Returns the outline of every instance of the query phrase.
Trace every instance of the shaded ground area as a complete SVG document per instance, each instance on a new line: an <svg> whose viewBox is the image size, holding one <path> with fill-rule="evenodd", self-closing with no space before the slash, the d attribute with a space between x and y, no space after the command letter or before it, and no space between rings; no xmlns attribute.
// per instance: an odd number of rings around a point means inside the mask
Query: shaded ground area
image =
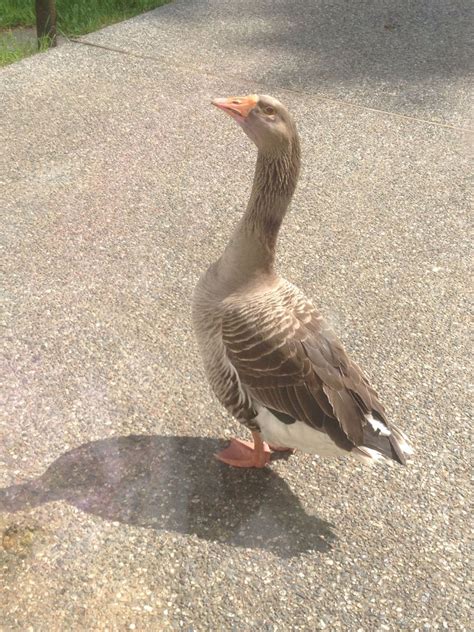
<svg viewBox="0 0 474 632"><path fill-rule="evenodd" d="M209 457L221 447L215 440L193 437L128 436L95 442L68 452L51 465L42 476L28 483L0 490L0 510L17 511L56 501L63 500L85 512L97 515L105 519L138 526L189 534L215 542L266 550L280 556L291 557L308 550L328 551L333 534L329 523L306 514L296 496L279 476L269 470L243 472L222 466Z"/></svg>
<svg viewBox="0 0 474 632"><path fill-rule="evenodd" d="M429 46L413 38L393 54L393 66L401 69L384 85L371 57L365 57L367 84L342 78L334 55L334 94L344 102L320 97L315 79L294 91L292 62L309 63L321 40L308 37L306 51L299 56L302 40L294 41L284 3L252 3L181 2L87 37L118 52L74 42L2 70L1 166L5 334L3 338L0 498L1 619L5 628L180 630L412 630L469 629L467 525L469 420L468 373L469 186L464 97L469 88L461 37L450 56L459 71L419 74L410 93L399 82L404 61ZM240 431L210 396L202 371L190 323L190 295L200 273L219 254L247 201L256 153L241 131L209 106L210 97L255 91L273 92L288 104L298 123L303 146L303 170L295 199L281 236L279 262L284 274L314 299L378 389L394 421L409 434L417 453L409 467L366 468L356 463L297 454L262 472L237 472L214 461L213 454L226 438ZM455 42L463 10L460 4L450 12L434 4L430 20L444 23L443 42ZM247 12L257 29L267 29L267 45L245 47L246 57L231 44L244 37ZM329 3L306 3L308 22L316 12L336 12ZM387 107L397 102L394 113L371 111L367 106ZM355 44L348 30L339 55ZM370 13L361 2L359 18L367 23ZM276 92L274 82L286 76L289 84ZM293 17L303 29L301 1ZM345 21L342 7L333 20ZM431 45L442 56L441 42Z"/></svg>
<svg viewBox="0 0 474 632"><path fill-rule="evenodd" d="M100 33L88 35L85 40L148 54L166 61L172 52L178 61L218 75L235 76L245 81L254 80L271 89L291 88L367 106L456 125L468 123L471 114L469 77L472 73L471 46L471 26L474 15L472 3L462 0L448 2L427 0L411 3L401 0L363 0L349 3L344 0L297 1L273 0L226 2L211 0L204 2L179 0L149 16L142 16ZM212 37L203 37L204 32L212 33Z"/></svg>

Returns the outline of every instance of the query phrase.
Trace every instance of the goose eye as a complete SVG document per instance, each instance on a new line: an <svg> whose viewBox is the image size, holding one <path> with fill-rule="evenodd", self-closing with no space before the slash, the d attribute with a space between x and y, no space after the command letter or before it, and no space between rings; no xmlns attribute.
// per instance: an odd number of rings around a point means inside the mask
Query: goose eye
<svg viewBox="0 0 474 632"><path fill-rule="evenodd" d="M264 113L268 115L272 115L275 114L275 109L271 106L266 106L263 110Z"/></svg>

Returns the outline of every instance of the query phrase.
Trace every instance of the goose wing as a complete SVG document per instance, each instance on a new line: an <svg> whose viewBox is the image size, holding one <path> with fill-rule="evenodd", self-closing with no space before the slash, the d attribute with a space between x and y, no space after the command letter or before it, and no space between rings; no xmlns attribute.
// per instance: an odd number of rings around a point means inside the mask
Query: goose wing
<svg viewBox="0 0 474 632"><path fill-rule="evenodd" d="M302 421L315 429L326 433L341 448L350 450L355 446L374 449L382 455L400 462L406 461L398 442L389 428L384 409L359 367L349 358L341 343L314 307L295 286L285 283L272 290L240 301L230 301L226 306L222 322L222 336L227 355L238 375L242 385L255 401L268 408L284 423Z"/></svg>

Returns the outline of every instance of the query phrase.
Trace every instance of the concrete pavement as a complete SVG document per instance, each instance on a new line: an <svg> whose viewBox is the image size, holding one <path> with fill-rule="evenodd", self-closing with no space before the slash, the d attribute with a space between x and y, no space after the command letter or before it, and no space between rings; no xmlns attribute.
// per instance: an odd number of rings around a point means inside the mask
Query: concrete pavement
<svg viewBox="0 0 474 632"><path fill-rule="evenodd" d="M467 139L469 81L463 37L466 8L459 3L418 3L417 14L402 3L361 3L351 10L343 3L286 2L178 2L3 69L0 73L2 158L1 168L5 321L0 496L2 595L0 615L6 630L314 630L468 630L467 560L468 338L467 307L469 197ZM280 264L286 276L311 295L375 383L395 421L408 433L418 452L409 467L365 468L355 463L300 455L276 461L268 472L236 472L214 461L212 455L223 439L241 431L212 398L203 377L190 324L190 294L201 270L219 253L245 205L253 173L254 149L239 129L209 105L210 97L257 91L274 94L288 105L297 120L304 150L302 179L280 240Z"/></svg>
<svg viewBox="0 0 474 632"><path fill-rule="evenodd" d="M84 41L149 55L166 63L181 64L217 75L261 82L271 91L290 88L377 109L386 110L454 125L466 125L470 122L471 108L470 86L466 78L472 69L470 50L473 7L467 0L435 0L408 3L404 0L361 0L349 3L344 0L321 1L299 0L240 0L236 2L178 0L157 11L83 37Z"/></svg>

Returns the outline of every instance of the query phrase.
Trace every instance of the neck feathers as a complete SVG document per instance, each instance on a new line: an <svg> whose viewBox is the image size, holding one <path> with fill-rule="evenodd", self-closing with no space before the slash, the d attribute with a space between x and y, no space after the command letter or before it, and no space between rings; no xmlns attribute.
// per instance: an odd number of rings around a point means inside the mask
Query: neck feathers
<svg viewBox="0 0 474 632"><path fill-rule="evenodd" d="M300 145L295 131L295 136L291 144L284 151L274 155L270 155L259 152L256 167L252 191L246 212L236 228L222 256L216 264L214 271L226 293L248 286L249 283L260 282L262 278L271 279L275 277L274 265L276 244L280 227L296 187L300 164Z"/></svg>
<svg viewBox="0 0 474 632"><path fill-rule="evenodd" d="M242 222L244 230L262 243L263 247L274 254L278 233L296 187L300 165L300 145L296 135L285 151L274 155L269 155L259 152L255 172L251 196Z"/></svg>

